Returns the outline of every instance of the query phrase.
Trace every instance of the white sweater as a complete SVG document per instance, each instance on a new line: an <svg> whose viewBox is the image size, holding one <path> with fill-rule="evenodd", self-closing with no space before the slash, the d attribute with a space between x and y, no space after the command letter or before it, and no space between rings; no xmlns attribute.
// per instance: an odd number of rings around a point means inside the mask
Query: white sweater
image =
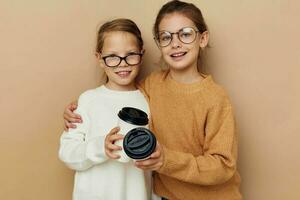
<svg viewBox="0 0 300 200"><path fill-rule="evenodd" d="M117 91L111 90L103 86L90 90L83 93L79 98L77 111L82 117L84 123L77 124L77 128L71 129L67 132L63 132L60 143L59 158L68 166L72 169L76 170L73 194L73 200L146 200L150 199L151 193L151 177L150 173L142 171L134 166L133 162L126 163L122 163L116 160L109 159L104 152L104 143L105 137L111 129L117 126L118 120L118 115L119 110L126 106L138 108L149 114L147 102L142 94L139 90L133 91Z"/></svg>

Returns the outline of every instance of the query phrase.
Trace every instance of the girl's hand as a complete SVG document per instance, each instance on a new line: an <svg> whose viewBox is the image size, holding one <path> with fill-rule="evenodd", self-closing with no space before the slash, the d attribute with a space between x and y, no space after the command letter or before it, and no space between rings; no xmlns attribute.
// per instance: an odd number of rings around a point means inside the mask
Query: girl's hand
<svg viewBox="0 0 300 200"><path fill-rule="evenodd" d="M118 133L120 129L119 127L114 127L107 135L105 139L105 153L108 157L112 159L116 159L120 158L120 155L117 155L113 153L114 151L118 150L122 150L122 147L119 146L114 144L117 140L120 140L124 138L124 136L120 134L116 134Z"/></svg>
<svg viewBox="0 0 300 200"><path fill-rule="evenodd" d="M75 113L74 112L75 109L76 111L77 105L78 107L77 102L73 102L68 105L67 106L64 111L63 115L64 121L64 130L67 131L68 131L69 128L76 128L76 125L72 123L82 123L82 121L81 116Z"/></svg>
<svg viewBox="0 0 300 200"><path fill-rule="evenodd" d="M158 142L155 150L150 156L148 159L140 161L136 161L135 163L136 167L137 167L143 170L157 170L162 166L164 162L164 158L163 149L159 144Z"/></svg>

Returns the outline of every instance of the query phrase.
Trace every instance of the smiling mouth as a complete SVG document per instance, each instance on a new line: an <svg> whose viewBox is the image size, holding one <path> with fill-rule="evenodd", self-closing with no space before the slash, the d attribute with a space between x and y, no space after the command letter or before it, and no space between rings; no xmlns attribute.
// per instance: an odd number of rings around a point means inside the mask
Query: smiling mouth
<svg viewBox="0 0 300 200"><path fill-rule="evenodd" d="M186 52L181 52L177 53L174 53L170 55L172 58L178 58L182 57L188 53Z"/></svg>
<svg viewBox="0 0 300 200"><path fill-rule="evenodd" d="M115 72L117 75L123 78L128 77L130 75L131 71L125 70L127 71L121 71Z"/></svg>

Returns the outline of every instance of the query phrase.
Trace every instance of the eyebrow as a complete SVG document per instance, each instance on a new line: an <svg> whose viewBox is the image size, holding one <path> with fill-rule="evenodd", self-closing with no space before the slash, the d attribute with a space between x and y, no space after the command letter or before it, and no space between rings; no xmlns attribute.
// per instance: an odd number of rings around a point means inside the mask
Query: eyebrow
<svg viewBox="0 0 300 200"><path fill-rule="evenodd" d="M102 53L106 56L119 56L118 52L116 52L112 51L113 52ZM125 56L130 54L133 53L140 53L140 51L138 50L130 50L126 52L125 55Z"/></svg>
<svg viewBox="0 0 300 200"><path fill-rule="evenodd" d="M159 33L167 32L174 33L175 33L185 28L192 28L198 30L198 28L193 26L187 26L183 27L174 32L173 32L167 30L163 30L157 32Z"/></svg>

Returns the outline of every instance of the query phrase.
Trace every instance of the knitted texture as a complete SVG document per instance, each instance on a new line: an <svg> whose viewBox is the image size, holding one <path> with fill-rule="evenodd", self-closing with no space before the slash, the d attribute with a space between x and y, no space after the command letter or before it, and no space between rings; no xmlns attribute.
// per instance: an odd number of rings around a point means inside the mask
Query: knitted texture
<svg viewBox="0 0 300 200"><path fill-rule="evenodd" d="M237 135L235 129L235 125L232 106L224 89L215 83L211 76L207 76L201 81L189 84L178 83L169 76L169 71L161 71L159 72L153 72L140 86L148 99L151 114L150 127L156 136L163 149L164 155L164 162L162 167L155 173L154 180L154 189L157 194L172 200L238 200L242 199L239 190L240 178L236 169L237 153Z"/></svg>
<svg viewBox="0 0 300 200"><path fill-rule="evenodd" d="M83 123L77 124L77 128L71 129L67 132L63 132L60 143L59 158L70 168L76 170L74 183L73 200L149 200L151 193L151 178L150 173L137 168L132 161L126 163L122 163L117 160L110 159L106 156L104 146L105 137L110 131L110 130L118 125L118 112L124 107L134 107L140 109L149 114L148 109L147 101L139 90L133 91L119 91L111 90L103 86L85 92L80 96L76 112L82 116Z"/></svg>

